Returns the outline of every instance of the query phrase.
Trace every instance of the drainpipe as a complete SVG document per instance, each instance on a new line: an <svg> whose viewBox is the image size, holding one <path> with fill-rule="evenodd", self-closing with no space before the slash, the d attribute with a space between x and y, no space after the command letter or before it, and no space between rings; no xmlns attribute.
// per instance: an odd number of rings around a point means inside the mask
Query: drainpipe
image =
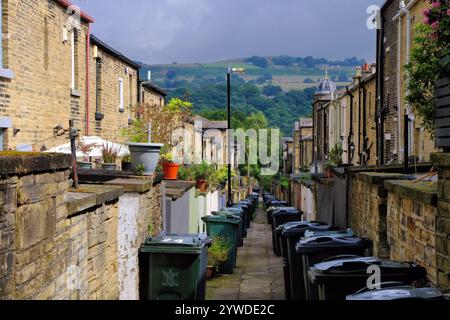
<svg viewBox="0 0 450 320"><path fill-rule="evenodd" d="M361 78L358 78L358 151L359 161L359 165L362 166L362 159L361 140L361 105L362 107L361 98Z"/></svg>
<svg viewBox="0 0 450 320"><path fill-rule="evenodd" d="M317 144L316 142L317 134L315 134L317 129L317 126L315 122L316 120L316 116L314 103L312 103L313 111L313 155L314 169L314 173L316 174L318 173L317 154Z"/></svg>
<svg viewBox="0 0 450 320"><path fill-rule="evenodd" d="M353 108L354 96L349 90L348 86L346 86L346 91L347 93L350 97L350 123L348 139L347 144L348 152L347 157L348 155L348 164L351 164L353 159L353 155L352 157L353 152L352 148L353 142L352 144L353 136Z"/></svg>
<svg viewBox="0 0 450 320"><path fill-rule="evenodd" d="M86 93L85 97L86 101L86 136L89 136L90 130L90 43L91 25L92 24L88 23L87 37L86 46Z"/></svg>
<svg viewBox="0 0 450 320"><path fill-rule="evenodd" d="M367 127L366 129L367 123L367 89L364 83L361 84L363 91L363 115L362 119L363 125L363 130L362 135L363 139L362 154L363 152L362 159L362 163L365 167L367 159L367 155L368 156L366 152L367 152Z"/></svg>
<svg viewBox="0 0 450 320"><path fill-rule="evenodd" d="M378 116L378 122L377 126L379 127L377 137L379 150L378 151L378 165L384 165L384 110L385 112L384 105L384 40L384 21L383 17L380 12L381 17L380 22L381 23L380 30L377 31L377 39L378 37L377 46L377 100L378 108L377 112Z"/></svg>

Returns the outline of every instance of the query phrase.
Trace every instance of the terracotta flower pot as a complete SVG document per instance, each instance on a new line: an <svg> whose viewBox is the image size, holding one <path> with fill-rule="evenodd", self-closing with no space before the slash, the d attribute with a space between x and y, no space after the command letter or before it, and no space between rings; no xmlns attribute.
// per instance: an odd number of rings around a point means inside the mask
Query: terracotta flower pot
<svg viewBox="0 0 450 320"><path fill-rule="evenodd" d="M196 180L196 189L198 189L202 192L205 192L207 189L207 183L205 179L198 179L200 180Z"/></svg>
<svg viewBox="0 0 450 320"><path fill-rule="evenodd" d="M214 267L208 266L207 268L206 279L208 280L212 278L214 274Z"/></svg>
<svg viewBox="0 0 450 320"><path fill-rule="evenodd" d="M178 174L179 169L180 165L175 163L169 162L164 162L162 163L164 175L164 179L169 180L177 180Z"/></svg>

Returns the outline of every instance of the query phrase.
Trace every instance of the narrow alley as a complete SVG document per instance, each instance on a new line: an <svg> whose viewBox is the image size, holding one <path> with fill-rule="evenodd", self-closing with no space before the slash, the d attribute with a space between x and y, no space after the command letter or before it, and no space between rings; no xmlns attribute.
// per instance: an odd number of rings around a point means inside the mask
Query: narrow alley
<svg viewBox="0 0 450 320"><path fill-rule="evenodd" d="M271 230L270 226L266 222L265 212L262 208L258 208L256 218L248 232L248 237L244 242L244 246L240 248L238 252L237 267L233 275L217 275L207 283L207 300L284 300L284 285L283 278L282 259L275 256L272 249Z"/></svg>

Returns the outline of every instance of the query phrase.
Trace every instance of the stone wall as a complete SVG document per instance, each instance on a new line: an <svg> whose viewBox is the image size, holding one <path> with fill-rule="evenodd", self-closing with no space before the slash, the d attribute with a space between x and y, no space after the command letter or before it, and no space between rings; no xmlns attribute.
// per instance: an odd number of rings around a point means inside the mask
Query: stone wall
<svg viewBox="0 0 450 320"><path fill-rule="evenodd" d="M436 219L436 224L437 236L436 240L437 262L437 274L439 286L447 292L450 292L450 154L446 153L440 154L432 154L432 162L439 170L438 174L439 178L438 189L438 207Z"/></svg>
<svg viewBox="0 0 450 320"><path fill-rule="evenodd" d="M0 299L80 299L87 300L110 299L137 299L139 282L138 250L147 235L159 233L162 229L161 196L163 184L151 179L124 179L96 185L81 184L77 191L70 190L69 167L71 161L70 156L60 155L45 155L39 156L31 155L8 157L0 157L0 238Z"/></svg>
<svg viewBox="0 0 450 320"><path fill-rule="evenodd" d="M350 226L358 236L368 238L373 241L373 251L374 255L383 258L390 258L390 251L387 236L387 201L388 193L384 186L385 180L405 180L406 176L400 174L382 173L358 173L353 179L350 189L349 206L349 222Z"/></svg>
<svg viewBox="0 0 450 320"><path fill-rule="evenodd" d="M420 265L426 268L428 278L432 283L437 284L436 251L436 225L435 221L437 213L437 183L433 182L386 181L385 186L389 191L388 198L387 229L388 241L390 248L390 259L402 261L410 261Z"/></svg>

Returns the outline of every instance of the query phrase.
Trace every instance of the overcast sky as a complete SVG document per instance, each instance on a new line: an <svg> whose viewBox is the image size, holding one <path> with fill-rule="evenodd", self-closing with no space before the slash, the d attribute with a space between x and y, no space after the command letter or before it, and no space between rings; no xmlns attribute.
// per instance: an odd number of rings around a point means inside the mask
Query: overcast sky
<svg viewBox="0 0 450 320"><path fill-rule="evenodd" d="M373 4L380 6L384 0L125 0L79 0L74 2L94 18L93 33L104 41L131 58L150 64L180 62L211 62L254 55L267 56L283 55L324 57L331 59L341 59L354 56L371 61L375 60L375 30L369 30L366 25L368 17L367 8Z"/></svg>

